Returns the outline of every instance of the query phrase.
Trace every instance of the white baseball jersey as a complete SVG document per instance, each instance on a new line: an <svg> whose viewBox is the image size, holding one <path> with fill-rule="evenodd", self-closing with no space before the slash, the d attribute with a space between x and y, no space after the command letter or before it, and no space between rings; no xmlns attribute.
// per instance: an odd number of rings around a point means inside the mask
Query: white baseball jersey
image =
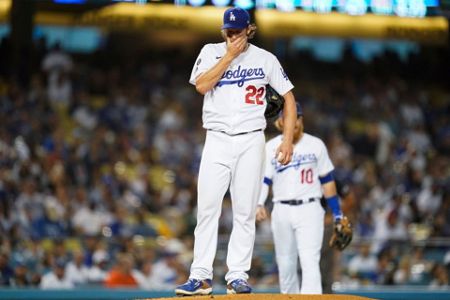
<svg viewBox="0 0 450 300"><path fill-rule="evenodd" d="M266 147L265 174L265 178L272 181L273 199L274 202L285 200L320 198L322 195L321 184L318 177L321 175L325 175L334 169L334 167L330 159L325 145L322 140L309 134L304 133L301 139L294 147L293 157L291 161L288 165L284 166L277 161L275 157L276 150L282 139L282 134L276 137L267 142ZM265 203L265 196L264 199L260 199L259 204Z"/></svg>
<svg viewBox="0 0 450 300"><path fill-rule="evenodd" d="M291 90L293 86L276 57L269 52L249 43L248 49L233 60L229 67L215 87L205 94L203 106L203 128L234 134L266 128L264 113L266 107L265 96L265 85L270 84L280 95L284 95ZM225 55L227 49L226 42L214 44L207 44L202 49L193 68L189 82L194 85L198 76L211 68Z"/></svg>

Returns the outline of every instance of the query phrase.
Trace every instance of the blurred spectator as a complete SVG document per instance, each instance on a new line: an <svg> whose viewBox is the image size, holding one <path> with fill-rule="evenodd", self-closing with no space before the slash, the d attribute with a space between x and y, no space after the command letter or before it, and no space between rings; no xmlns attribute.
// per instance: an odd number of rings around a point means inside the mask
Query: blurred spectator
<svg viewBox="0 0 450 300"><path fill-rule="evenodd" d="M449 281L449 277L448 272L445 266L439 263L436 263L433 268L432 267L431 274L432 278L430 284L431 287L448 287L450 282Z"/></svg>
<svg viewBox="0 0 450 300"><path fill-rule="evenodd" d="M393 261L393 257L391 249L388 248L379 253L378 257L377 272L377 276L376 283L380 285L390 285L394 284L394 279L393 279L396 268L395 264Z"/></svg>
<svg viewBox="0 0 450 300"><path fill-rule="evenodd" d="M153 270L152 261L148 261L143 263L141 268L138 270L136 269L132 271L132 274L134 278L135 278L137 282L139 287L146 290L161 290L165 288L165 287L160 285L160 281L158 278L159 274L155 273Z"/></svg>
<svg viewBox="0 0 450 300"><path fill-rule="evenodd" d="M104 250L98 249L93 255L93 265L89 268L87 272L87 276L86 276L89 283L98 284L103 284L103 283L108 275L108 267L109 257L108 253Z"/></svg>
<svg viewBox="0 0 450 300"><path fill-rule="evenodd" d="M413 94L408 94L405 98L400 107L401 116L405 123L408 127L412 127L418 124L423 124L424 120L424 117L422 111L416 98Z"/></svg>
<svg viewBox="0 0 450 300"><path fill-rule="evenodd" d="M98 124L98 117L95 111L89 98L89 95L83 92L80 92L76 103L72 108L73 112L72 114L73 118L81 127L81 129L88 130L93 130Z"/></svg>
<svg viewBox="0 0 450 300"><path fill-rule="evenodd" d="M410 257L408 256L403 256L400 260L398 268L395 272L394 275L393 280L395 284L402 285L406 285L408 284L410 280L411 270L411 264Z"/></svg>
<svg viewBox="0 0 450 300"><path fill-rule="evenodd" d="M88 270L86 266L84 264L84 253L79 250L75 250L72 254L72 260L67 264L65 272L68 279L75 285L79 285L85 283L87 280Z"/></svg>
<svg viewBox="0 0 450 300"><path fill-rule="evenodd" d="M359 247L359 252L357 255L353 256L348 265L348 270L350 274L354 274L361 278L370 280L374 281L376 277L377 265L377 260L375 256L370 253L370 244L361 244Z"/></svg>
<svg viewBox="0 0 450 300"><path fill-rule="evenodd" d="M69 106L72 94L72 84L69 75L73 67L73 62L70 56L61 47L61 45L58 41L42 60L42 70L47 73L47 93L49 101L53 104L58 106L67 107Z"/></svg>
<svg viewBox="0 0 450 300"><path fill-rule="evenodd" d="M5 253L0 253L0 285L4 285L5 286L9 285L11 280L14 275L14 270L10 267L9 262L9 256Z"/></svg>
<svg viewBox="0 0 450 300"><path fill-rule="evenodd" d="M152 267L152 272L158 275L153 278L155 278L154 283L157 288L161 290L167 289L171 289L172 287L182 283L187 280L188 274L186 268L180 262L178 258L178 253L174 252L170 250L166 250L161 254L161 258L154 263Z"/></svg>
<svg viewBox="0 0 450 300"><path fill-rule="evenodd" d="M57 259L54 263L52 270L48 273L42 276L40 287L42 289L70 289L74 288L74 284L67 276L65 270L66 266L66 262L62 259Z"/></svg>
<svg viewBox="0 0 450 300"><path fill-rule="evenodd" d="M14 274L11 278L10 281L10 285L11 287L20 288L26 287L31 285L32 284L30 278L28 278L28 269L25 263L21 262L18 262L15 267L14 270Z"/></svg>
<svg viewBox="0 0 450 300"><path fill-rule="evenodd" d="M421 125L416 125L409 133L407 137L409 142L411 143L411 147L416 151L420 153L425 153L430 150L432 149L432 145L431 140L429 136L426 132L424 126L420 124Z"/></svg>
<svg viewBox="0 0 450 300"><path fill-rule="evenodd" d="M404 241L408 239L408 232L405 224L403 220L399 219L399 211L396 209L391 209L393 210L378 213L377 218L375 221L376 226L373 238L374 238L371 251L376 254L390 241Z"/></svg>
<svg viewBox="0 0 450 300"><path fill-rule="evenodd" d="M23 183L23 188L18 196L16 201L14 202L14 206L16 213L20 219L23 224L29 224L43 217L44 213L44 198L42 194L38 192L36 185L36 181L32 178L26 178Z"/></svg>
<svg viewBox="0 0 450 300"><path fill-rule="evenodd" d="M155 229L150 223L148 219L148 215L143 211L139 209L136 213L136 222L134 225L132 230L134 235L140 235L146 237L153 237L157 236L157 233Z"/></svg>
<svg viewBox="0 0 450 300"><path fill-rule="evenodd" d="M425 251L425 247L417 247L413 249L413 253L411 255L410 251L404 254L404 257L411 257L409 262L410 266L409 284L415 284L422 285L428 282L427 279L429 273L433 265L432 261L428 260L424 257Z"/></svg>
<svg viewBox="0 0 450 300"><path fill-rule="evenodd" d="M48 81L48 88L47 92L48 96L50 102L64 107L68 107L70 103L72 95L72 83L70 79L66 73L59 73L49 76Z"/></svg>
<svg viewBox="0 0 450 300"><path fill-rule="evenodd" d="M39 218L32 222L31 226L32 228L32 235L35 237L40 239L45 238L58 238L67 237L68 231L67 233L67 228L66 224L63 219L59 219L54 210L50 206L44 210L44 214Z"/></svg>
<svg viewBox="0 0 450 300"><path fill-rule="evenodd" d="M96 202L92 201L88 204L86 203L84 204L76 210L72 218L72 223L79 234L84 234L94 236L100 234L102 227L110 223L111 219L111 214L108 212L104 212L100 210Z"/></svg>
<svg viewBox="0 0 450 300"><path fill-rule="evenodd" d="M100 240L101 242L100 236L94 235L85 235L83 239L84 259L85 259L84 263L87 267L91 267L92 266L94 262L93 261L94 255L99 251L105 252L104 251L103 249L99 249L101 246Z"/></svg>
<svg viewBox="0 0 450 300"><path fill-rule="evenodd" d="M42 70L46 72L51 76L55 74L66 73L71 71L73 67L73 62L69 54L64 51L61 46L61 42L56 42L54 45L43 59L42 64Z"/></svg>
<svg viewBox="0 0 450 300"><path fill-rule="evenodd" d="M446 268L450 268L450 250L448 250L445 255L444 258L444 264L448 267Z"/></svg>
<svg viewBox="0 0 450 300"><path fill-rule="evenodd" d="M117 261L115 265L112 269L108 274L105 280L105 286L110 288L119 287L136 287L139 285L134 277L133 278L132 271L134 266L134 262L133 258L131 254L125 253L119 253L117 256Z"/></svg>
<svg viewBox="0 0 450 300"><path fill-rule="evenodd" d="M433 180L430 178L426 178L423 182L422 189L418 195L416 203L419 214L424 219L434 216L437 212L441 204L442 200L442 191L436 183L433 183Z"/></svg>

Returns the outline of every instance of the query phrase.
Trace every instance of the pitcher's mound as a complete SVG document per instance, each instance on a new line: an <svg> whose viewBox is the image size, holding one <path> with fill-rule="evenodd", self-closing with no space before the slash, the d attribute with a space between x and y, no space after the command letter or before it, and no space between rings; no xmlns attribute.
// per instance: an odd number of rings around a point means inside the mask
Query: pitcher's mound
<svg viewBox="0 0 450 300"><path fill-rule="evenodd" d="M166 300L170 299L175 300L233 300L367 300L373 298L369 298L351 295L338 295L334 294L324 295L293 295L271 294L240 294L238 295L218 295L200 296L178 297L168 298L164 298L152 299L155 300Z"/></svg>

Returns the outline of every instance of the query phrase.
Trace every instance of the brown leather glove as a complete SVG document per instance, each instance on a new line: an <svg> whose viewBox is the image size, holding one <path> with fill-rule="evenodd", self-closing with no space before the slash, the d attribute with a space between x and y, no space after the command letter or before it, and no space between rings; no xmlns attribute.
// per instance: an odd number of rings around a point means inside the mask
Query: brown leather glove
<svg viewBox="0 0 450 300"><path fill-rule="evenodd" d="M334 231L331 238L329 242L329 246L333 248L335 248L341 251L345 249L350 243L352 239L353 233L352 225L345 215L343 218L339 219L336 220L334 227Z"/></svg>

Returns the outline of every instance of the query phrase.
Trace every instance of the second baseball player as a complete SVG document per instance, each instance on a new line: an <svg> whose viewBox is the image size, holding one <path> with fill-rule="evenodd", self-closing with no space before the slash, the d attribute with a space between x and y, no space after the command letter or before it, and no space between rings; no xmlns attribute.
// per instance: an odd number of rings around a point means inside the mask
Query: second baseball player
<svg viewBox="0 0 450 300"><path fill-rule="evenodd" d="M269 186L272 185L274 207L273 207L271 225L274 239L276 259L279 270L279 280L281 293L288 294L321 294L322 290L319 264L324 228L324 210L319 200L324 195L336 221L343 218L332 173L334 168L325 145L321 139L303 132L303 115L301 107L297 104L297 119L294 134L294 151L292 161L287 165L280 164L274 157L275 148L283 138L283 135L279 135L267 142L266 147L265 173L264 182L257 209L257 220L261 221L267 217L267 212L264 206L269 190ZM297 272L297 257L299 257L302 271L301 290ZM283 128L283 118L278 118L274 124L281 132Z"/></svg>

